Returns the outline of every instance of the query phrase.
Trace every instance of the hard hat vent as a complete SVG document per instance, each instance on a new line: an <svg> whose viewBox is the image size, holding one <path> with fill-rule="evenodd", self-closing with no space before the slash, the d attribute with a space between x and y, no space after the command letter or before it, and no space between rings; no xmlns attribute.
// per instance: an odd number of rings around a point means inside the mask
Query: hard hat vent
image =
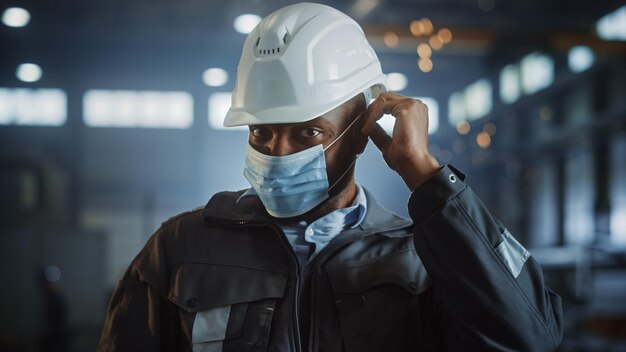
<svg viewBox="0 0 626 352"><path fill-rule="evenodd" d="M256 52L258 56L266 56L278 54L280 53L282 48L291 40L291 36L287 28L284 28L285 33L282 37L282 43L277 40L264 40L265 48L261 44L262 40L261 36L257 37L256 44L255 43Z"/></svg>

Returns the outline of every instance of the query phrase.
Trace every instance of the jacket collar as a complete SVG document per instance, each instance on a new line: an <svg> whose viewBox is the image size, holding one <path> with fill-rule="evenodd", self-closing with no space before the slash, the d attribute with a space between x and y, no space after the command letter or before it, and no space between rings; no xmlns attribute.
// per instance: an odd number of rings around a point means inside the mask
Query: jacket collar
<svg viewBox="0 0 626 352"><path fill-rule="evenodd" d="M241 197L245 190L235 192L221 192L214 195L207 204L203 212L205 222L226 223L233 225L247 223L274 223L275 221L266 211L258 197ZM396 214L386 209L378 203L371 193L367 189L363 188L367 201L367 210L364 218L359 228L366 232L372 232L389 231L406 227L412 225L411 221Z"/></svg>

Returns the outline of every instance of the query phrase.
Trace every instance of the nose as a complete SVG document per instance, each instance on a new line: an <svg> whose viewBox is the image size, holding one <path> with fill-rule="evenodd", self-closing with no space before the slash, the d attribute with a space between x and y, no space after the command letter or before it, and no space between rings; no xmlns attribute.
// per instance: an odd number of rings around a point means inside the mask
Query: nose
<svg viewBox="0 0 626 352"><path fill-rule="evenodd" d="M269 155L276 156L283 156L291 154L295 152L293 145L289 137L285 134L276 134L271 140L268 144Z"/></svg>

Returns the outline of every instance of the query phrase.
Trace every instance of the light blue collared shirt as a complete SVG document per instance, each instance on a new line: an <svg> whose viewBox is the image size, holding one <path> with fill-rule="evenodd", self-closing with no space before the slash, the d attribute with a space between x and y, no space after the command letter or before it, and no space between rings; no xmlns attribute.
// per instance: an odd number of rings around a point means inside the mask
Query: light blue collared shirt
<svg viewBox="0 0 626 352"><path fill-rule="evenodd" d="M349 207L335 210L316 220L309 224L303 221L286 224L282 224L281 227L288 239L295 252L302 267L316 255L334 238L344 230L354 228L361 224L366 213L367 205L365 194L361 186L356 185L357 193L353 202ZM241 197L257 195L251 187Z"/></svg>

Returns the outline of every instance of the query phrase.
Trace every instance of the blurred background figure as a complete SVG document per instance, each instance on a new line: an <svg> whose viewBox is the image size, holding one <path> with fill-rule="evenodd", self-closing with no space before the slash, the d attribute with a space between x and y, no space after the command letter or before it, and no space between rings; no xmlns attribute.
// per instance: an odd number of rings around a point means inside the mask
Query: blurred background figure
<svg viewBox="0 0 626 352"><path fill-rule="evenodd" d="M60 283L61 273L58 267L54 266L48 266L43 272L41 278L41 286L43 301L43 309L42 320L43 324L41 344L40 346L42 351L58 352L70 350L70 339L68 321L67 322L68 312L67 299L63 289Z"/></svg>
<svg viewBox="0 0 626 352"><path fill-rule="evenodd" d="M43 297L52 297L53 287L42 289L34 272L54 265L61 273L66 302L66 314L50 312L50 319L66 320L67 350L94 350L101 332L107 298L122 272L165 217L205 204L213 192L248 187L243 176L224 179L220 175L242 175L247 130L222 130L222 121L228 108L243 40L263 16L294 1L277 0L191 1L60 1L10 0L0 3L0 279L0 351L38 351L47 332ZM626 59L626 6L623 1L543 0L341 0L323 1L356 19L379 56L390 89L423 100L429 107L431 152L441 164L451 163L466 173L475 192L542 265L548 284L564 298L565 334L562 351L617 351L626 350ZM376 148L370 145L360 159L355 178L389 209L406 216L407 192L402 180L384 166ZM380 121L389 130L393 119Z"/></svg>

